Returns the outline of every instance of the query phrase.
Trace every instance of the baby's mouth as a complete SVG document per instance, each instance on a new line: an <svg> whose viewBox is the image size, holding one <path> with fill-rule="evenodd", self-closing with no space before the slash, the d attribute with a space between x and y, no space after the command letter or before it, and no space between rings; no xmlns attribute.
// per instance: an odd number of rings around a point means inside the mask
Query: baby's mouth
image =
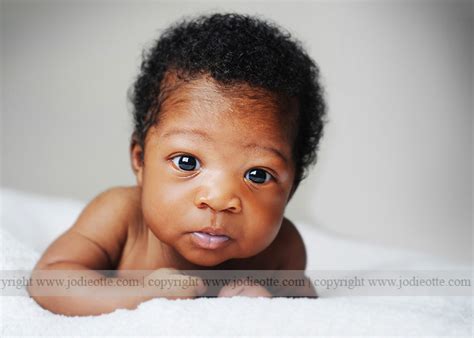
<svg viewBox="0 0 474 338"><path fill-rule="evenodd" d="M227 245L231 238L225 235L221 234L217 234L212 232L197 231L191 233L191 236L195 244L196 244L202 248L207 249L216 249Z"/></svg>

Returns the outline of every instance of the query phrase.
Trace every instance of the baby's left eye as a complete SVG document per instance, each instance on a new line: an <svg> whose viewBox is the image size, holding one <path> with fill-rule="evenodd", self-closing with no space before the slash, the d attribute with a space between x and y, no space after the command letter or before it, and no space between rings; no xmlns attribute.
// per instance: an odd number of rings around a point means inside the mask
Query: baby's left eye
<svg viewBox="0 0 474 338"><path fill-rule="evenodd" d="M247 171L245 175L245 178L253 182L258 184L262 184L268 182L273 176L266 171L262 169L252 169L248 171Z"/></svg>

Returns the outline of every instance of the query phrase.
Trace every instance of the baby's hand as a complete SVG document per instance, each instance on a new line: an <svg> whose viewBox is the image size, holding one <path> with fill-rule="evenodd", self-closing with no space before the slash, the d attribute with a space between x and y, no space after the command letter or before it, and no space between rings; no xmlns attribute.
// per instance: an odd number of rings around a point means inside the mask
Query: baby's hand
<svg viewBox="0 0 474 338"><path fill-rule="evenodd" d="M170 299L194 298L204 293L207 289L200 278L183 274L178 270L170 268L161 268L151 273L144 278L144 286L146 294L147 294L146 299L151 299L155 297L164 297Z"/></svg>
<svg viewBox="0 0 474 338"><path fill-rule="evenodd" d="M217 297L231 297L235 296L256 297L272 297L271 293L267 289L262 286L258 285L245 285L227 285L222 288L219 293Z"/></svg>

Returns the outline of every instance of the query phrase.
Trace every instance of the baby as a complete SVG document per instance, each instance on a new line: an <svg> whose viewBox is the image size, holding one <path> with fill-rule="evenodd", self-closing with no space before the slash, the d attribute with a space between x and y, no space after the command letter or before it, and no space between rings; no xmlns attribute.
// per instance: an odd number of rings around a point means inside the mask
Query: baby
<svg viewBox="0 0 474 338"><path fill-rule="evenodd" d="M125 271L147 271L141 287L150 291L151 287L145 282L156 279L191 279L190 287L183 289L156 289L148 294L117 297L98 297L103 293L120 289L119 283L90 284L81 296L63 293L59 296L45 296L40 286L34 283L29 288L30 295L43 307L53 312L70 315L89 315L110 312L118 308L134 308L143 301L159 296L171 299L213 295L198 273L202 270L294 270L304 275L306 256L304 243L296 228L284 215L285 207L316 157L316 152L324 125L325 107L317 66L297 42L275 25L250 16L234 14L215 14L183 21L167 29L144 57L132 94L134 126L130 150L132 168L137 182L136 186L112 188L102 193L87 206L73 226L50 245L35 267L33 279L41 272L64 272L65 278L84 277L89 280L126 280ZM284 295L316 297L313 287L270 289L260 285L244 285L239 287L223 286L216 291L217 296L273 296ZM117 275L104 277L99 270L115 270Z"/></svg>

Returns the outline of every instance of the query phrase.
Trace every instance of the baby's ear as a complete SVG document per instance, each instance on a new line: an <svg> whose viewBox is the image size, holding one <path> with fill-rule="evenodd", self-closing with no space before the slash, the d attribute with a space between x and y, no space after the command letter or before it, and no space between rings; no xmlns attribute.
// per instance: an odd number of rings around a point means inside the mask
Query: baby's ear
<svg viewBox="0 0 474 338"><path fill-rule="evenodd" d="M287 203L288 204L291 199L296 191L299 184L299 180L297 183L296 181L294 182L292 187L288 198Z"/></svg>
<svg viewBox="0 0 474 338"><path fill-rule="evenodd" d="M142 186L143 171L144 157L144 152L142 146L140 146L137 142L132 139L130 150L130 154L131 162L132 169L136 177L137 183L138 186Z"/></svg>

